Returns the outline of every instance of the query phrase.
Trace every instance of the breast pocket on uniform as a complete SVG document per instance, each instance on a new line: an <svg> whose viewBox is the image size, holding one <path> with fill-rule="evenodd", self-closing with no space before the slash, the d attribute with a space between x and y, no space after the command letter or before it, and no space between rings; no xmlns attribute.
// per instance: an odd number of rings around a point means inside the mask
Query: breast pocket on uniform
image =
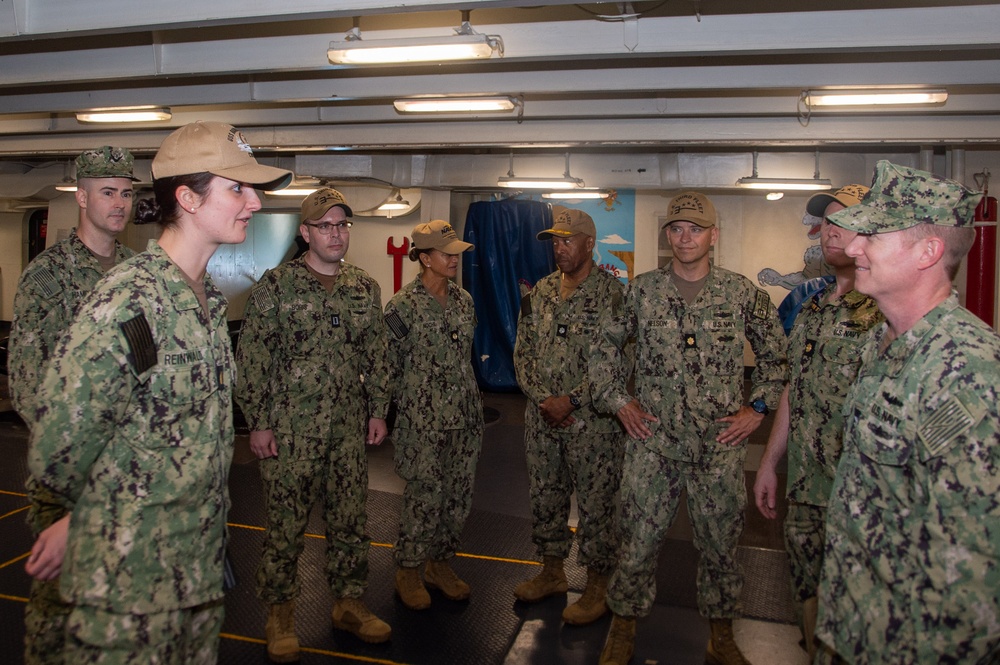
<svg viewBox="0 0 1000 665"><path fill-rule="evenodd" d="M149 437L150 447L161 446L165 447L182 445L187 435L187 430L199 423L206 405L219 388L220 380L224 380L226 369L215 365L203 349L174 354L162 353L159 363L149 376L150 405L149 430L156 435ZM201 356L194 361L194 356Z"/></svg>
<svg viewBox="0 0 1000 665"><path fill-rule="evenodd" d="M897 467L905 465L913 453L914 432L910 432L908 424L902 416L900 407L894 403L895 399L887 399L883 396L872 403L856 406L847 426L861 453L878 464Z"/></svg>

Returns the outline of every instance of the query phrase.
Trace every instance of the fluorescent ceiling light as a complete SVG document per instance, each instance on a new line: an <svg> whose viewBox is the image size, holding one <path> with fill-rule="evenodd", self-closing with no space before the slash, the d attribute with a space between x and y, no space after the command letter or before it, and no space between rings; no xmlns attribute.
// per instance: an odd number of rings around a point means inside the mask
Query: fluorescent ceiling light
<svg viewBox="0 0 1000 665"><path fill-rule="evenodd" d="M169 108L161 107L131 107L127 108L119 108L99 109L77 112L76 117L79 122L100 123L156 122L169 120L172 116Z"/></svg>
<svg viewBox="0 0 1000 665"><path fill-rule="evenodd" d="M372 40L362 40L359 27L355 27L345 35L345 39L332 41L327 53L330 63L354 65L421 62L433 62L490 58L495 50L503 56L503 41L499 36L476 33L467 20L455 29L456 35L437 37L424 37Z"/></svg>
<svg viewBox="0 0 1000 665"><path fill-rule="evenodd" d="M766 200L770 201L774 201L781 200L784 196L784 192L771 192L766 195Z"/></svg>
<svg viewBox="0 0 1000 665"><path fill-rule="evenodd" d="M899 89L872 89L862 90L842 89L838 90L808 90L805 94L805 101L808 107L870 106L883 105L941 105L945 103L948 97L947 91L942 89L928 90L911 89L907 90Z"/></svg>
<svg viewBox="0 0 1000 665"><path fill-rule="evenodd" d="M569 161L570 157L569 153L566 154L566 168L562 177L533 177L515 176L513 169L513 153L511 153L509 170L507 176L499 177L497 185L501 187L519 189L575 190L585 187L584 181L579 178L575 178L570 175Z"/></svg>
<svg viewBox="0 0 1000 665"><path fill-rule="evenodd" d="M832 189L832 184L830 180L826 179L768 178L745 177L739 179L736 184L740 187L750 189L775 191L780 190L811 191Z"/></svg>
<svg viewBox="0 0 1000 665"><path fill-rule="evenodd" d="M395 211L406 210L410 208L411 204L401 196L401 192L397 190L395 198L388 199L376 209L380 211Z"/></svg>
<svg viewBox="0 0 1000 665"><path fill-rule="evenodd" d="M291 186L280 190L270 190L263 192L269 196L283 196L288 197L303 196L307 196L318 190L318 187L301 187Z"/></svg>
<svg viewBox="0 0 1000 665"><path fill-rule="evenodd" d="M605 199L611 194L606 190L587 190L573 189L575 190L556 192L548 192L541 194L542 198L549 199L577 199L581 200L588 199Z"/></svg>
<svg viewBox="0 0 1000 665"><path fill-rule="evenodd" d="M73 180L64 180L55 186L55 190L62 192L76 192L78 188L77 183Z"/></svg>
<svg viewBox="0 0 1000 665"><path fill-rule="evenodd" d="M509 112L514 110L518 104L513 98L505 96L498 97L435 97L400 99L394 101L394 106L397 111L403 113L437 113L460 112Z"/></svg>
<svg viewBox="0 0 1000 665"><path fill-rule="evenodd" d="M583 187L584 183L581 179L577 178L528 177L510 176L505 176L498 179L498 186L507 188L528 189L541 189L568 190Z"/></svg>
<svg viewBox="0 0 1000 665"><path fill-rule="evenodd" d="M813 179L793 178L764 178L758 177L757 160L759 155L755 150L752 157L753 161L752 176L739 178L736 182L737 187L759 190L767 190L771 192L780 191L815 191L832 189L832 182L828 179L820 179L819 174L819 151L816 152L816 167Z"/></svg>

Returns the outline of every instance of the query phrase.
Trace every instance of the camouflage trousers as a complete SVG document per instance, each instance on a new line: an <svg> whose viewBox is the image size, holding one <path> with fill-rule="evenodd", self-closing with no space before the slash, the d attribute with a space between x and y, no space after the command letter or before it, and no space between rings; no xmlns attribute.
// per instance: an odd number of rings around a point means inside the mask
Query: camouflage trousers
<svg viewBox="0 0 1000 665"><path fill-rule="evenodd" d="M68 617L65 656L65 663L112 665L215 665L218 660L219 635L224 616L223 599L197 606L154 614L119 614L85 606L74 607Z"/></svg>
<svg viewBox="0 0 1000 665"><path fill-rule="evenodd" d="M428 559L439 560L451 558L457 550L464 525L471 510L475 472L482 444L482 429L477 428L468 430L423 431L397 428L392 435L396 472L407 483L403 492L399 537L396 543L394 555L397 564L404 567L416 567Z"/></svg>
<svg viewBox="0 0 1000 665"><path fill-rule="evenodd" d="M576 492L579 519L577 533L579 546L577 559L580 566L593 568L602 573L610 573L615 564L617 544L614 520L620 483L624 445L624 433L585 433L563 434L549 428L537 428L527 425L525 443L533 524L532 537L540 556L566 558L570 553L573 535L568 525L571 506L571 495Z"/></svg>
<svg viewBox="0 0 1000 665"><path fill-rule="evenodd" d="M807 599L817 596L823 564L825 537L826 507L790 502L784 524L785 542L789 558L793 596L799 606Z"/></svg>
<svg viewBox="0 0 1000 665"><path fill-rule="evenodd" d="M369 540L365 534L368 479L363 432L328 441L277 433L278 456L259 461L263 483L266 513L265 536L256 580L258 597L269 604L283 603L299 596L301 585L298 570L298 561L305 545L305 532L310 511L315 503L321 502L326 528L328 582L335 598L361 597L367 585Z"/></svg>
<svg viewBox="0 0 1000 665"><path fill-rule="evenodd" d="M692 463L669 459L647 449L639 442L631 439L627 445L620 496L620 525L621 541L618 564L609 584L608 605L619 616L647 616L651 608L656 594L655 575L659 550L678 509L682 490L687 491L687 507L693 531L693 543L700 554L698 566L697 589L698 608L702 616L714 619L739 617L743 575L736 558L738 540L743 530L746 495L744 471L746 446L730 447L709 444L700 461Z"/></svg>
<svg viewBox="0 0 1000 665"><path fill-rule="evenodd" d="M61 598L58 579L47 581L32 580L28 601L25 612L25 665L60 665L64 662L63 655L65 640L66 619L72 607ZM48 500L42 488L30 478L27 484L30 507L27 521L35 537L65 515L65 508Z"/></svg>
<svg viewBox="0 0 1000 665"><path fill-rule="evenodd" d="M59 592L59 578L48 581L33 580L25 613L25 650L24 661L25 665L62 665L65 637L66 621L72 606L63 601Z"/></svg>

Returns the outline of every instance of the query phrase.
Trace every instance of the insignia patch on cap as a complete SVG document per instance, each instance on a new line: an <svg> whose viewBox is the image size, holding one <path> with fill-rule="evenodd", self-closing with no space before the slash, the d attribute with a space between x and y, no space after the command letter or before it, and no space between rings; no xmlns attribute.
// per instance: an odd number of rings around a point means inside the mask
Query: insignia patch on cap
<svg viewBox="0 0 1000 665"><path fill-rule="evenodd" d="M41 291L43 296L47 298L51 298L60 293L62 288L52 272L47 268L42 268L30 274L29 278Z"/></svg>

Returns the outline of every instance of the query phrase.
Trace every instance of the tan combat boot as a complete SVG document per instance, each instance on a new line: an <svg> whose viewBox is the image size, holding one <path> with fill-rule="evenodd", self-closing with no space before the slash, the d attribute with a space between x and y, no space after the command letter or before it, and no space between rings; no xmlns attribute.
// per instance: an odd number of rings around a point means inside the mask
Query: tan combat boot
<svg viewBox="0 0 1000 665"><path fill-rule="evenodd" d="M425 581L428 586L439 589L448 599L456 601L468 599L471 589L467 583L460 579L450 566L447 560L429 560L425 568Z"/></svg>
<svg viewBox="0 0 1000 665"><path fill-rule="evenodd" d="M267 655L272 662L281 663L294 662L300 660L299 643L295 631L295 601L291 600L284 603L270 605L266 625Z"/></svg>
<svg viewBox="0 0 1000 665"><path fill-rule="evenodd" d="M350 632L363 641L370 643L380 643L389 640L391 636L391 629L389 625L371 613L362 600L357 598L340 598L335 601L332 614L333 627Z"/></svg>
<svg viewBox="0 0 1000 665"><path fill-rule="evenodd" d="M395 579L395 587L398 595L405 606L413 610L422 610L428 608L431 603L431 599L420 577L419 569L415 567L399 567L396 572Z"/></svg>
<svg viewBox="0 0 1000 665"><path fill-rule="evenodd" d="M816 655L817 649L815 641L815 633L818 616L818 600L814 595L803 602L803 632L805 644L811 663Z"/></svg>
<svg viewBox="0 0 1000 665"><path fill-rule="evenodd" d="M588 568L588 579L584 592L578 600L564 609L562 617L566 623L574 625L587 625L602 617L608 610L605 600L608 581L608 575L599 573L593 569Z"/></svg>
<svg viewBox="0 0 1000 665"><path fill-rule="evenodd" d="M627 665L633 656L636 628L636 622L635 618L622 617L614 614L606 641L599 658L598 665Z"/></svg>
<svg viewBox="0 0 1000 665"><path fill-rule="evenodd" d="M568 585L563 566L563 558L546 556L543 559L543 567L540 573L535 577L520 583L514 588L514 594L518 600L525 602L536 602L555 594L566 593L568 589Z"/></svg>
<svg viewBox="0 0 1000 665"><path fill-rule="evenodd" d="M734 639L731 619L710 619L711 634L706 653L705 662L711 665L750 665L737 646Z"/></svg>

